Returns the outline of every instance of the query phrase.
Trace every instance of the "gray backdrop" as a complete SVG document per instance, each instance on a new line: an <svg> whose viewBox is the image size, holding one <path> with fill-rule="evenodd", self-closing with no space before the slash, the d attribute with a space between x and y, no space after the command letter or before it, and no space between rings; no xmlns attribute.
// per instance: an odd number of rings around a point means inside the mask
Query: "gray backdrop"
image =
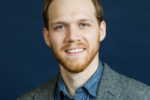
<svg viewBox="0 0 150 100"><path fill-rule="evenodd" d="M42 17L42 8L45 0L1 0L0 3L0 81L0 100L14 100L18 97L24 93L29 91L39 86L52 78L59 71L59 67L58 63L54 57L50 48L46 46L43 37L43 29L44 25ZM140 81L150 86L150 67L149 63L150 59L150 29L149 31L150 25L150 0L101 0L103 6L104 12L104 20L106 21L107 29L107 35L105 39L101 44L100 51L100 58L102 62L106 62L111 68L124 75Z"/></svg>

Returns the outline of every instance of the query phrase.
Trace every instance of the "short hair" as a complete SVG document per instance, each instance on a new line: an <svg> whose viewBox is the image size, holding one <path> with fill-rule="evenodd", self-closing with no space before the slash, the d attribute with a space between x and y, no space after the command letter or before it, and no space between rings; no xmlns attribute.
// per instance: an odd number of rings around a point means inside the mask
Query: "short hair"
<svg viewBox="0 0 150 100"><path fill-rule="evenodd" d="M100 22L104 21L103 20L103 10L100 0L92 0L93 3L96 11L95 17L96 16L98 24L100 25ZM54 0L45 0L45 1L42 12L43 14L43 18L45 25L45 27L48 31L49 27L48 23L49 21L48 14L48 10L49 6L52 2Z"/></svg>

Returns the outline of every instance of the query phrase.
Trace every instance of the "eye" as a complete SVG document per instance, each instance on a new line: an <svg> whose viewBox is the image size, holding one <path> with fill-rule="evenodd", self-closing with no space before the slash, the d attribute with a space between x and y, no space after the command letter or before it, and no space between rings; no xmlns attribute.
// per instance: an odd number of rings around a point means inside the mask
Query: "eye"
<svg viewBox="0 0 150 100"><path fill-rule="evenodd" d="M60 29L66 28L65 27L61 25L61 26L56 27L55 30Z"/></svg>
<svg viewBox="0 0 150 100"><path fill-rule="evenodd" d="M82 23L84 24L82 24L79 26L85 27L88 25L86 24Z"/></svg>

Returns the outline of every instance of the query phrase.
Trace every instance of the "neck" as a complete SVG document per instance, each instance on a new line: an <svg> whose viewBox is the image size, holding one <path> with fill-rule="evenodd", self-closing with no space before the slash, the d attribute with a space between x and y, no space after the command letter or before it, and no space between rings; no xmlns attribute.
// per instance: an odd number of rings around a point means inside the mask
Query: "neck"
<svg viewBox="0 0 150 100"><path fill-rule="evenodd" d="M66 86L66 91L67 89L68 94L74 98L75 98L75 93L76 89L80 87L86 83L91 77L95 72L96 71L98 67L99 61L98 52L97 54L93 60L87 67L83 72L77 73L72 73L68 72L65 68L64 70L64 67L60 65L61 74L63 79Z"/></svg>

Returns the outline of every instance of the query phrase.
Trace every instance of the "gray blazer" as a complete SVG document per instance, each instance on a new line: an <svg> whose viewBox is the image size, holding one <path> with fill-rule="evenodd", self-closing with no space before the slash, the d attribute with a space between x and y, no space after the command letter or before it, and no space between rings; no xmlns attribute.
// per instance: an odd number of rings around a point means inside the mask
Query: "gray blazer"
<svg viewBox="0 0 150 100"><path fill-rule="evenodd" d="M95 100L150 100L150 87L144 84L132 79L126 77L120 74L119 74L111 69L110 69L108 65L104 63L102 63L104 67L103 73L101 78L97 92L97 95ZM23 95L16 100L54 100L54 95L57 81L58 77L58 73L55 77L39 87Z"/></svg>

